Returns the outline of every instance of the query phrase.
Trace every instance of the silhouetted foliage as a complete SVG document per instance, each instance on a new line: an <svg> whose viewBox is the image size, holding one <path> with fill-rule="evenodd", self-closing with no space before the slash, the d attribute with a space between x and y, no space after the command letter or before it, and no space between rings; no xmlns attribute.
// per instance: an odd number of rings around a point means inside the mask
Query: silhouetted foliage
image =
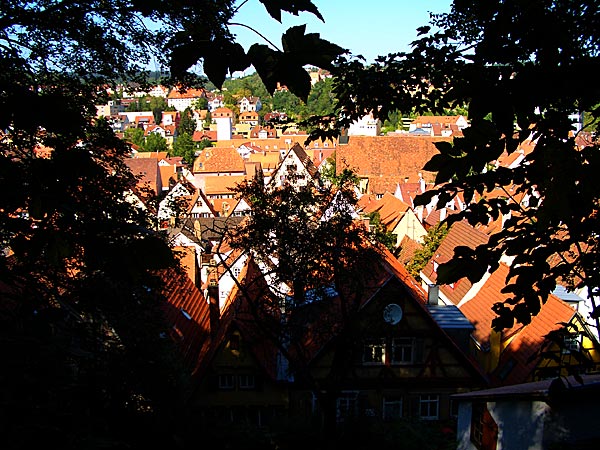
<svg viewBox="0 0 600 450"><path fill-rule="evenodd" d="M570 114L589 110L586 121L596 122L600 95L595 80L600 68L600 35L597 29L599 14L596 1L546 0L488 2L455 0L450 13L432 16L431 26L418 28L419 37L412 45L412 51L381 56L374 64L366 66L359 60L348 59L336 69L336 94L340 102L341 126L370 110L385 119L391 111L409 109L419 114L429 111L441 114L448 108L467 107L471 127L451 143L437 143L439 152L424 168L436 172L439 189L426 192L416 203L425 204L436 195L441 206L460 194L470 203L466 210L448 217L448 223L467 218L471 224L485 224L501 215L512 215L501 231L492 235L488 244L463 253L438 269L439 282L448 283L465 276L474 281L489 267L495 269L502 254L514 258L505 289L512 296L507 302L495 305L495 328L511 327L515 321L527 324L559 280L571 289L586 287L595 307L594 318L600 315L597 295L600 288L600 277L596 268L599 259L598 234L598 206L600 197L595 176L600 166L597 140L593 137L585 148L578 147ZM536 142L535 149L520 166L513 168L496 167L492 163L505 152L512 154L529 137ZM529 204L518 203L511 195L487 199L484 194L496 188L506 188L515 185L516 193L528 196ZM464 264L469 259L483 271L465 273L474 264Z"/></svg>

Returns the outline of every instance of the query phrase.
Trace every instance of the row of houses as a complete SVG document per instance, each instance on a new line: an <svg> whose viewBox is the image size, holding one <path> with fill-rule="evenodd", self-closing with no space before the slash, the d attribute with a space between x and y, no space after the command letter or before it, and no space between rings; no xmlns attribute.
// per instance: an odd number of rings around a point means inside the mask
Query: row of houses
<svg viewBox="0 0 600 450"><path fill-rule="evenodd" d="M486 241L503 219L477 230L464 222L456 222L416 279L409 274L404 265L422 244L427 231L455 211L464 207L468 199L456 198L451 204L414 207L414 197L432 187L432 174L419 170L434 153L436 139L404 136L376 137L351 137L347 143L314 144L314 149L296 143L271 140L250 142L233 151L216 148L198 156L188 182L198 190L197 198L213 206L210 217L196 217L189 207L180 224L168 223L174 244L186 248L189 256L185 265L190 273L165 287L174 332L186 352L186 360L198 383L194 405L202 425L253 423L263 426L280 416L310 418L319 414L319 402L311 388L291 377L277 346L263 338L250 314L247 298L240 294L240 283L265 277L264 267L250 255L237 254L218 244L219 230L236 224L251 212L246 201L229 197L219 199L232 205L217 212L217 200L205 194L215 179L247 179L260 171L274 188L286 182L286 173L291 169L305 181L317 176L326 152L335 150L337 168L352 167L359 177L357 217L377 212L386 229L395 236L393 253L386 251L378 261L364 271L373 274L374 291L360 300L359 330L354 340L353 378L344 381L335 397L336 417L341 422L351 419L390 421L415 417L428 422L458 419L460 448L475 448L509 442L498 413L487 399L502 398L511 389L494 393L483 388L526 386L522 383L559 376L565 366L579 370L581 375L598 370L597 335L590 326L586 298L558 287L531 323L498 332L492 329L492 305L506 299L503 289L510 261L501 261L497 270L486 274L478 284L463 279L451 285L437 286L437 267L450 258L459 245L473 247ZM303 315L307 331L326 330L322 341L309 334L301 337L310 349L306 365L317 380L330 370L335 351L327 344L337 340L336 327L319 321L327 310L336 312L335 293L309 308L314 313ZM496 164L508 166L520 163L535 144L527 141L518 151L500 158ZM565 323L576 333L562 335L563 343L547 337L560 331ZM566 432L559 438L566 442L574 437ZM489 392L489 397L479 396L471 391Z"/></svg>

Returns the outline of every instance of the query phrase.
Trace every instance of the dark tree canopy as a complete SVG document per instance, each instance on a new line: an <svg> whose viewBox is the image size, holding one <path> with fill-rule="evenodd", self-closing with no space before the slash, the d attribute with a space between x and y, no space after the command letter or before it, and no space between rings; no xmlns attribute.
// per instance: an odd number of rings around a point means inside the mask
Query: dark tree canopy
<svg viewBox="0 0 600 450"><path fill-rule="evenodd" d="M257 47L247 56L229 30L240 2L203 0L183 1L96 0L74 1L43 0L33 1L0 1L0 184L4 194L0 201L0 246L0 352L3 356L1 399L0 447L10 449L35 448L45 445L60 448L174 448L172 412L184 386L170 341L161 337L166 328L160 319L154 271L175 264L170 250L154 231L146 210L136 207L131 194L145 195L123 162L130 149L117 139L106 121L94 119L97 105L108 100L107 88L120 83L146 82L144 70L151 62L169 70L170 82L191 86L197 79L187 69L201 62L206 75L220 87L227 74L254 64L270 85L281 80L306 98L311 83L297 74L304 63L328 65L342 49L298 28L288 31L284 51ZM318 12L310 0L280 2L263 0L271 16L280 17L281 13ZM328 56L316 61L312 49L328 48Z"/></svg>
<svg viewBox="0 0 600 450"><path fill-rule="evenodd" d="M596 306L600 280L597 268L600 252L597 232L600 192L594 175L600 168L598 142L594 136L584 149L576 145L576 133L569 115L586 111L586 123L597 123L600 92L596 80L600 70L600 35L598 27L600 12L596 1L546 0L527 0L483 1L455 0L450 13L432 16L431 25L419 29L420 37L414 42L412 51L380 57L375 64L366 66L359 60L348 60L337 69L336 93L341 104L342 124L370 110L385 118L393 110L442 113L448 108L467 107L471 126L451 144L438 144L439 153L424 168L436 172L439 188L420 199L426 203L437 193L440 206L461 193L466 199L477 198L466 211L452 216L449 221L467 218L471 224L485 223L502 215L512 214L503 230L493 235L488 244L473 251L461 248L454 260L440 269L440 280L447 283L466 275L472 280L479 279L487 269L497 267L501 253L514 258L506 290L512 294L512 299L495 307L498 317L494 323L495 328L511 327L514 320L527 324L559 280L570 288L587 287ZM491 169L491 164L505 151L511 154L528 137L536 141L535 149L520 167ZM507 194L505 198L486 199L484 193L512 185L532 198L528 205L518 204Z"/></svg>

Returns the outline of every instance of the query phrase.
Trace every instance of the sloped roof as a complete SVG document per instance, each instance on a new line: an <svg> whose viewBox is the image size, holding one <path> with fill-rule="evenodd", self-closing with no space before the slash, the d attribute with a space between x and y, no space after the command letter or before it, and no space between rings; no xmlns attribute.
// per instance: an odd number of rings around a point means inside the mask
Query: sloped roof
<svg viewBox="0 0 600 450"><path fill-rule="evenodd" d="M245 175L233 175L231 176L212 176L204 178L204 186L203 191L208 198L213 195L222 194L233 194L231 189L236 187L236 185L242 182L246 179Z"/></svg>
<svg viewBox="0 0 600 450"><path fill-rule="evenodd" d="M363 210L364 213L369 214L373 212L378 212L380 217L381 222L389 232L393 231L404 215L411 207L387 191L382 198L374 202L368 203Z"/></svg>
<svg viewBox="0 0 600 450"><path fill-rule="evenodd" d="M243 173L245 169L243 159L234 147L207 147L201 151L199 155L195 160L193 166L193 173L204 173L208 172L212 173L235 172L239 172Z"/></svg>
<svg viewBox="0 0 600 450"><path fill-rule="evenodd" d="M453 224L448 233L438 248L434 255L422 271L423 275L429 279L432 283L436 283L437 275L433 266L447 262L454 256L454 249L459 246L465 246L473 249L480 245L488 242L489 238L487 235L475 229L465 221L461 221ZM471 289L472 284L468 279L464 278L454 284L454 288L447 285L440 286L440 290L453 304L458 305L467 292Z"/></svg>
<svg viewBox="0 0 600 450"><path fill-rule="evenodd" d="M186 274L180 271L172 269L163 271L159 274L164 284L161 291L166 301L163 305L166 321L171 327L171 335L181 350L186 365L191 368L195 366L201 354L206 351L210 344L210 320L208 303L200 291Z"/></svg>
<svg viewBox="0 0 600 450"><path fill-rule="evenodd" d="M158 160L154 158L126 158L124 161L134 176L138 177L138 188L143 188L148 187L153 190L155 194L159 194L162 184L160 181L160 175L158 163Z"/></svg>
<svg viewBox="0 0 600 450"><path fill-rule="evenodd" d="M433 180L433 174L422 170L424 166L434 155L439 153L433 143L440 142L449 142L450 138L417 137L413 136L379 136L375 137L363 136L353 136L349 138L348 144L338 146L336 150L336 168L339 174L345 168L354 169L359 177L369 178L369 192L373 193L382 194L387 191L394 192L398 183L402 183L407 176L412 183L418 181L418 175L421 171L426 179Z"/></svg>
<svg viewBox="0 0 600 450"><path fill-rule="evenodd" d="M177 88L173 88L169 93L167 99L190 99L199 98L204 96L204 89L199 89L189 88L184 91Z"/></svg>
<svg viewBox="0 0 600 450"><path fill-rule="evenodd" d="M260 163L263 170L271 171L276 169L280 163L281 157L279 151L266 151L264 152L250 153L248 156L248 161L252 162L256 162Z"/></svg>
<svg viewBox="0 0 600 450"><path fill-rule="evenodd" d="M199 142L203 140L203 139L207 139L211 141L217 141L217 131L215 130L205 130L201 131L194 131L192 138L193 142Z"/></svg>
<svg viewBox="0 0 600 450"><path fill-rule="evenodd" d="M422 245L416 241L412 239L407 235L405 235L402 240L398 248L396 257L403 265L407 265L412 259L416 251L422 249Z"/></svg>
<svg viewBox="0 0 600 450"><path fill-rule="evenodd" d="M576 313L569 305L551 294L542 306L538 314L532 317L532 321L519 332L501 354L499 363L495 373L498 382L507 385L521 383L528 380L538 363L537 358L534 357L539 350L548 343L545 337L550 331L560 329L563 323L570 323ZM507 375L500 380L499 374L508 371Z"/></svg>
<svg viewBox="0 0 600 450"><path fill-rule="evenodd" d="M419 116L415 119L414 119L412 123L417 124L455 124L463 116L459 115L454 116Z"/></svg>
<svg viewBox="0 0 600 450"><path fill-rule="evenodd" d="M511 296L500 291L507 285L506 278L509 271L509 267L501 262L499 268L492 273L474 297L463 304L460 309L463 313L470 321L474 325L475 329L472 334L473 338L484 348L490 345L490 338L492 331L491 324L493 319L497 316L491 307L496 303L503 302ZM517 324L512 329L503 331L503 340L513 335L517 330L521 328L521 324Z"/></svg>

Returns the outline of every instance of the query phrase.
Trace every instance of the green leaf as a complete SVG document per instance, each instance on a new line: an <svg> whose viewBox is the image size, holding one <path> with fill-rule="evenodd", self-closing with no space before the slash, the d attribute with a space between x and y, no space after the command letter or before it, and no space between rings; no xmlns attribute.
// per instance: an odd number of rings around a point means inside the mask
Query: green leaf
<svg viewBox="0 0 600 450"><path fill-rule="evenodd" d="M282 37L282 42L284 53L289 54L299 65L310 65L329 70L333 69L333 61L339 56L347 52L347 50L326 40L320 38L320 34L316 33L312 33L306 34L306 25L299 25L288 29Z"/></svg>
<svg viewBox="0 0 600 450"><path fill-rule="evenodd" d="M167 45L171 49L170 62L171 75L176 78L182 77L188 69L202 59L204 72L211 82L220 88L228 74L246 69L251 64L241 45L222 38L211 38L202 34L190 36L186 33L182 32L175 35Z"/></svg>
<svg viewBox="0 0 600 450"><path fill-rule="evenodd" d="M297 16L302 11L306 11L312 13L322 21L324 22L324 19L315 5L309 0L259 0L263 4L271 17L280 22L281 22L281 11L285 11Z"/></svg>

